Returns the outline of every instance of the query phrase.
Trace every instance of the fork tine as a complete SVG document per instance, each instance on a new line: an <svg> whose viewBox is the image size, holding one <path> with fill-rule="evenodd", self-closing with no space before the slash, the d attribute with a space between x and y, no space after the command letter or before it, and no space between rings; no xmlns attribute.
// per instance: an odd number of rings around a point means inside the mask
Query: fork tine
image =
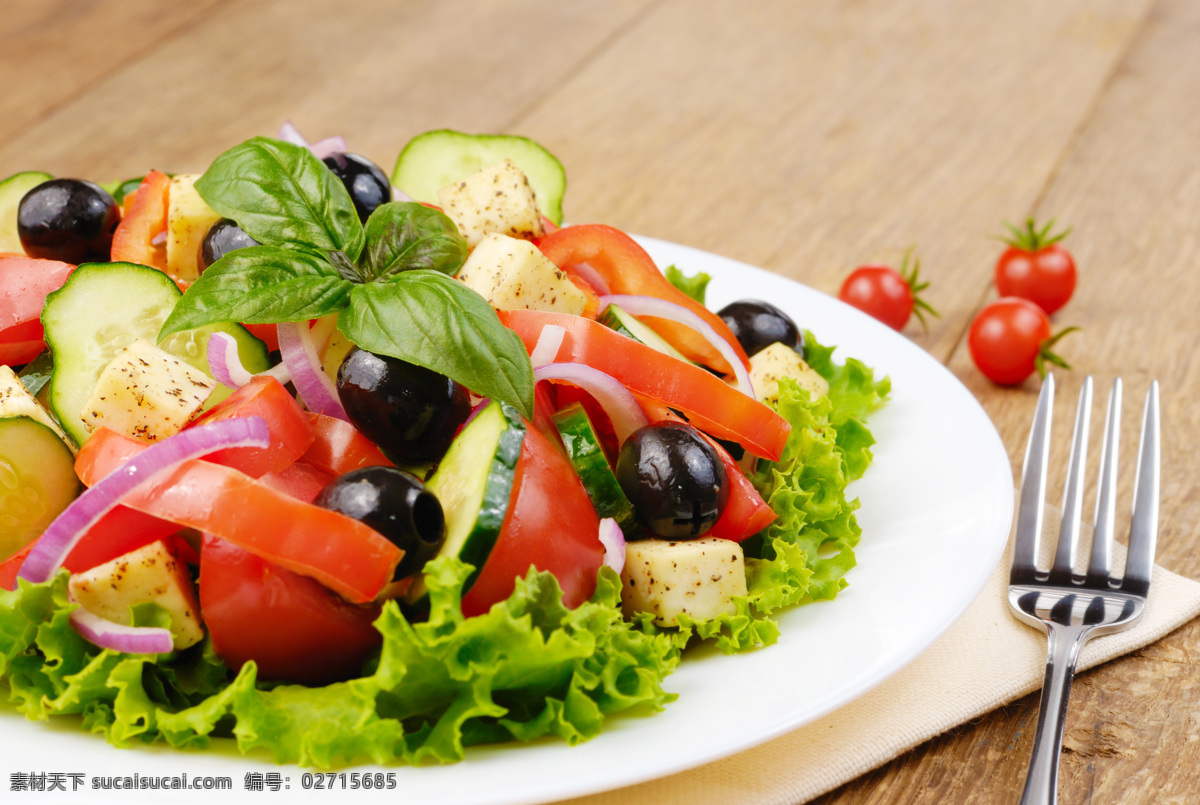
<svg viewBox="0 0 1200 805"><path fill-rule="evenodd" d="M1122 381L1117 377L1110 392L1105 422L1105 437L1102 447L1096 504L1094 534L1087 575L1088 582L1093 585L1106 585L1109 579L1111 564L1111 551L1114 529L1121 408L1122 402Z"/></svg>
<svg viewBox="0 0 1200 805"><path fill-rule="evenodd" d="M1092 396L1092 379L1089 375L1084 381L1079 397L1072 443L1063 495L1062 518L1052 575L1062 578L1071 578L1076 555L1081 516Z"/></svg>
<svg viewBox="0 0 1200 805"><path fill-rule="evenodd" d="M1014 543L1013 563L1010 579L1015 584L1030 580L1035 575L1039 540L1042 529L1046 483L1046 473L1049 457L1049 441L1054 395L1054 379L1052 374L1048 374L1043 383L1030 432L1022 472L1022 482Z"/></svg>
<svg viewBox="0 0 1200 805"><path fill-rule="evenodd" d="M1160 456L1159 406L1158 382L1153 381L1146 398L1135 479L1132 521L1129 539L1129 549L1122 589L1136 594L1145 595L1148 590L1154 557L1158 523Z"/></svg>

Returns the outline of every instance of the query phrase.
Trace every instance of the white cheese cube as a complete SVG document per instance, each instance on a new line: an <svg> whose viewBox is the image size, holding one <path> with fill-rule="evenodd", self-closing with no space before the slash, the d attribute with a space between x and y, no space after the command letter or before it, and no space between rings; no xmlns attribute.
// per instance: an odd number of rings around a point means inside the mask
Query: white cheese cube
<svg viewBox="0 0 1200 805"><path fill-rule="evenodd" d="M525 175L511 159L501 162L438 191L439 202L445 213L456 225L470 247L475 247L488 233L497 233L523 239L542 237L544 231L534 192Z"/></svg>
<svg viewBox="0 0 1200 805"><path fill-rule="evenodd" d="M807 389L813 398L828 394L828 382L805 362L795 350L782 343L777 342L764 349L750 358L750 379L757 398L762 402L770 404L778 400L779 392L778 385L781 378L789 378L795 381L801 389Z"/></svg>
<svg viewBox="0 0 1200 805"><path fill-rule="evenodd" d="M218 384L204 373L148 342L139 338L119 353L103 370L90 398L84 405L81 416L89 432L103 426L149 443L178 433L203 404Z"/></svg>
<svg viewBox="0 0 1200 805"><path fill-rule="evenodd" d="M488 234L476 247L458 273L457 278L482 296L496 309L528 309L558 312L580 315L587 304L587 297L570 279L566 274L547 258L531 242L497 234Z"/></svg>
<svg viewBox="0 0 1200 805"><path fill-rule="evenodd" d="M137 604L156 603L170 614L174 649L182 649L197 643L204 637L199 617L199 607L192 581L185 567L161 541L156 541L84 572L72 575L69 585L71 595L83 608L98 616L122 625L132 625L130 607Z"/></svg>
<svg viewBox="0 0 1200 805"><path fill-rule="evenodd" d="M676 616L683 613L696 620L710 619L722 613L736 613L733 596L746 596L747 590L743 552L739 543L717 538L703 538L688 541L648 540L627 542L625 564L622 573L622 602L625 613L646 612L653 614L655 623L666 626L676 625Z"/></svg>
<svg viewBox="0 0 1200 805"><path fill-rule="evenodd" d="M199 257L202 241L213 224L222 217L212 210L194 188L194 184L200 175L192 174L178 174L171 179L168 196L168 221L166 250L167 260L167 273L181 279L194 279L200 275Z"/></svg>
<svg viewBox="0 0 1200 805"><path fill-rule="evenodd" d="M26 388L20 379L8 365L0 365L0 418L25 416L49 428L62 439L65 444L75 453L75 448L73 444L50 414Z"/></svg>

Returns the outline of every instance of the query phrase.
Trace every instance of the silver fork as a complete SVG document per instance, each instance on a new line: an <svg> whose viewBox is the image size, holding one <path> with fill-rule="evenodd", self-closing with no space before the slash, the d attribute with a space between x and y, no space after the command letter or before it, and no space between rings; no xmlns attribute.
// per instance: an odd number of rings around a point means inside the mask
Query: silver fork
<svg viewBox="0 0 1200 805"><path fill-rule="evenodd" d="M1048 634L1048 656L1033 751L1021 805L1047 804L1057 802L1057 776L1068 699L1079 651L1090 637L1128 629L1142 615L1148 594L1157 533L1159 486L1159 410L1157 381L1153 382L1145 400L1126 564L1122 577L1114 578L1110 568L1114 525L1121 396L1121 381L1117 378L1110 393L1099 472L1093 543L1086 575L1074 573L1082 504L1093 380L1088 376L1081 390L1063 497L1062 521L1052 569L1045 571L1037 568L1038 544L1042 528L1054 386L1053 376L1046 376L1037 406L1025 458L1008 599L1014 617Z"/></svg>

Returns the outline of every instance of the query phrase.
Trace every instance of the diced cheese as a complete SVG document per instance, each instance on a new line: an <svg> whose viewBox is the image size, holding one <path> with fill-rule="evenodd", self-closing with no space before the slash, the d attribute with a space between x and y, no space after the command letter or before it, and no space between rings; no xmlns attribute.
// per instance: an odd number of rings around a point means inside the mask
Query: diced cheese
<svg viewBox="0 0 1200 805"><path fill-rule="evenodd" d="M119 353L103 370L91 396L84 405L81 416L89 432L103 426L149 443L176 434L200 408L218 384L202 372L144 340L138 339Z"/></svg>
<svg viewBox="0 0 1200 805"><path fill-rule="evenodd" d="M709 619L723 613L736 613L733 597L747 595L743 552L739 543L717 538L703 538L689 541L643 540L627 542L625 564L621 575L623 608L627 615L637 612L653 613L655 623L666 626L675 625L677 616L683 613L696 620Z"/></svg>
<svg viewBox="0 0 1200 805"><path fill-rule="evenodd" d="M26 416L49 428L61 438L74 453L76 447L49 413L25 387L21 380L9 366L0 364L0 417L9 417Z"/></svg>
<svg viewBox="0 0 1200 805"><path fill-rule="evenodd" d="M141 603L156 603L171 615L171 631L176 649L182 649L197 643L204 637L199 617L199 608L193 584L184 566L161 541L156 541L84 572L72 575L68 586L73 599L91 613L119 624L132 625L130 607Z"/></svg>
<svg viewBox="0 0 1200 805"><path fill-rule="evenodd" d="M547 258L531 242L497 234L488 234L470 255L458 274L458 279L484 297L497 309L529 309L567 313L580 315L587 304L587 297L570 279L566 274Z"/></svg>
<svg viewBox="0 0 1200 805"><path fill-rule="evenodd" d="M166 250L167 258L167 273L181 279L194 279L200 275L199 257L202 241L213 224L222 217L212 210L194 188L194 183L200 177L195 174L178 174L171 179L168 197L168 222Z"/></svg>
<svg viewBox="0 0 1200 805"><path fill-rule="evenodd" d="M541 237L544 233L541 217L533 190L526 176L510 158L438 191L439 202L445 213L456 225L470 247L476 247L488 233L497 233L523 239Z"/></svg>
<svg viewBox="0 0 1200 805"><path fill-rule="evenodd" d="M756 395L760 401L768 404L777 401L779 393L778 386L780 378L789 378L795 381L801 389L807 389L814 398L828 394L828 382L805 362L795 350L782 343L777 342L750 357L750 379Z"/></svg>

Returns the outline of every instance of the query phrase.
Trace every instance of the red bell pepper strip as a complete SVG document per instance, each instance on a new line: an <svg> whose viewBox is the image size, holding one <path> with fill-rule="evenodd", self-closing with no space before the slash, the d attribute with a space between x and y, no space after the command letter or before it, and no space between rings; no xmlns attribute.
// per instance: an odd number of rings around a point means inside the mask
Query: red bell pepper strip
<svg viewBox="0 0 1200 805"><path fill-rule="evenodd" d="M711 325L721 337L728 341L745 367L749 365L745 351L722 319L672 285L659 270L650 255L624 232L608 226L591 224L565 227L540 239L538 246L545 256L570 275L574 264L587 263L605 279L611 294L629 294L653 296L681 305L695 313ZM714 347L692 328L675 322L649 318L646 323L690 359L725 373L731 373L733 369Z"/></svg>
<svg viewBox="0 0 1200 805"><path fill-rule="evenodd" d="M528 310L500 310L500 320L521 337L529 351L533 350L545 324L561 325L566 332L558 354L558 360L584 363L615 377L633 392L653 398L685 413L694 425L719 438L737 441L755 454L773 460L780 459L790 428L788 422L771 409L701 368L684 363L588 319L565 314Z"/></svg>
<svg viewBox="0 0 1200 805"><path fill-rule="evenodd" d="M155 238L167 230L168 198L170 179L166 174L152 170L146 176L137 190L125 216L114 232L111 253L113 262L132 262L156 268L165 271L167 267L165 243L160 246L153 243Z"/></svg>

